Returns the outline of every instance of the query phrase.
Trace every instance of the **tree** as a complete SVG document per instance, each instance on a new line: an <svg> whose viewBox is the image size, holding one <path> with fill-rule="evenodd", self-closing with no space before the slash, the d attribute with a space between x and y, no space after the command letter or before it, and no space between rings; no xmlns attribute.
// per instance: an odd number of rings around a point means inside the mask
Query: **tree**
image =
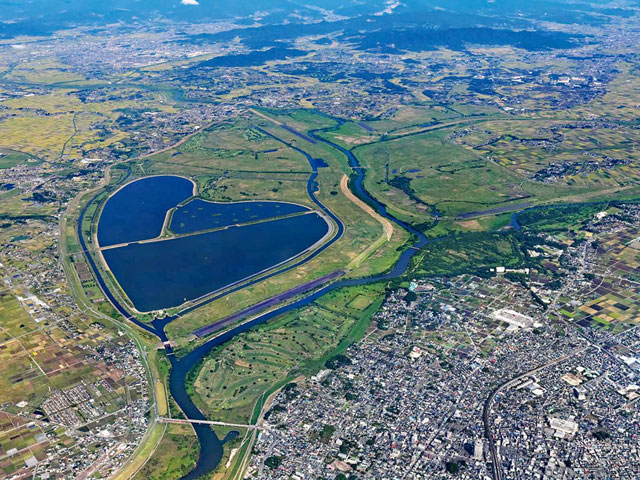
<svg viewBox="0 0 640 480"><path fill-rule="evenodd" d="M460 470L460 464L454 461L447 461L445 465L447 472L454 475L458 473Z"/></svg>
<svg viewBox="0 0 640 480"><path fill-rule="evenodd" d="M282 464L282 457L278 456L271 456L266 459L264 463L265 465L266 466L272 469L274 469L278 467Z"/></svg>
<svg viewBox="0 0 640 480"><path fill-rule="evenodd" d="M416 293L412 291L410 291L404 296L404 300L407 304L413 302L418 298Z"/></svg>
<svg viewBox="0 0 640 480"><path fill-rule="evenodd" d="M350 358L342 354L338 354L325 362L326 368L331 369L336 369L342 366L346 365L350 365L352 362Z"/></svg>

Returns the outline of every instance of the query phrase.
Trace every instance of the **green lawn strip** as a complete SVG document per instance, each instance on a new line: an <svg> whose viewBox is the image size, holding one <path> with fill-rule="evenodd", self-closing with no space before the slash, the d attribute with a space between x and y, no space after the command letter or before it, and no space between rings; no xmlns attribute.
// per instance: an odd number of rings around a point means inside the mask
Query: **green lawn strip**
<svg viewBox="0 0 640 480"><path fill-rule="evenodd" d="M247 453L247 449L252 446L253 440L253 436L249 436L243 443L236 454L235 457L232 468L226 473L225 478L230 479L234 479L239 472L240 467L243 463L244 458Z"/></svg>
<svg viewBox="0 0 640 480"><path fill-rule="evenodd" d="M342 354L346 351L348 347L362 339L366 333L369 327L371 319L381 306L384 300L384 296L380 295L372 304L367 307L348 333L338 344L335 348L328 352L320 358L308 360L303 363L302 370L308 374L321 370L326 362L328 360L337 355Z"/></svg>

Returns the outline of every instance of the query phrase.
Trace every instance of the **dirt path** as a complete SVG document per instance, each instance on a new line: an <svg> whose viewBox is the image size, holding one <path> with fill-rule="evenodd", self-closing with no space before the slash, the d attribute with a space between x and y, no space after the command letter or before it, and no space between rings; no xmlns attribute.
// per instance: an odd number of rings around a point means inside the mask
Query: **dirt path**
<svg viewBox="0 0 640 480"><path fill-rule="evenodd" d="M368 258L379 248L387 242L391 240L394 230L393 224L388 220L380 215L371 207L352 193L348 186L348 176L344 175L340 182L340 188L344 195L352 202L372 217L382 225L384 231L378 239L370 245L347 265L347 270L353 270L360 266L364 260Z"/></svg>
<svg viewBox="0 0 640 480"><path fill-rule="evenodd" d="M280 126L284 125L283 123L262 113L257 110L250 108L249 111L254 114L277 125Z"/></svg>
<svg viewBox="0 0 640 480"><path fill-rule="evenodd" d="M393 224L387 219L381 216L371 207L352 193L348 186L348 176L344 175L340 182L340 187L343 194L352 202L372 217L382 225L384 230L384 235L386 235L386 240L390 241L392 237L394 230Z"/></svg>

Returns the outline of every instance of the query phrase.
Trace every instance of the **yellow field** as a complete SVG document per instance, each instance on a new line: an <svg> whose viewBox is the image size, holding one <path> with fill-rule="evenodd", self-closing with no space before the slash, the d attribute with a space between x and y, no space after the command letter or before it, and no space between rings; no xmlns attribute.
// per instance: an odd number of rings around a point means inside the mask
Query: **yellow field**
<svg viewBox="0 0 640 480"><path fill-rule="evenodd" d="M161 416L166 416L168 412L167 398L165 389L164 384L161 380L156 380L155 385L156 398L158 415Z"/></svg>

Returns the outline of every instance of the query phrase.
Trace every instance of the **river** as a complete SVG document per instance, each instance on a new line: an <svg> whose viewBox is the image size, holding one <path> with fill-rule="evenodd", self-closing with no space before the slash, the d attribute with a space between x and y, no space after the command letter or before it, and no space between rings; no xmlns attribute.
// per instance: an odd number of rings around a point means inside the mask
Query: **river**
<svg viewBox="0 0 640 480"><path fill-rule="evenodd" d="M387 212L386 208L366 191L364 184L365 169L361 168L357 159L350 151L320 136L320 133L339 127L343 122L339 121L337 125L327 128L313 130L307 133L311 138L341 152L346 156L354 174L350 187L358 197L372 206L382 216L392 221L412 234L415 241L411 248L406 249L389 272L365 278L340 280L329 284L290 304L265 313L210 340L181 358L176 357L170 345L166 345L166 352L172 366L169 382L170 393L187 418L204 421L205 417L186 392L186 383L189 372L198 365L216 347L259 324L287 312L307 305L329 292L342 287L361 285L392 279L400 276L405 272L413 256L430 241L425 235ZM131 315L108 289L92 256L87 254L88 261L92 268L100 286L111 303L123 316L145 330L155 335L165 343L168 339L164 328L179 316L184 315L205 304L239 289L296 267L310 259L309 257L267 276L236 287L191 306L176 315L154 320L151 324L144 323ZM194 469L182 478L185 480L193 480L216 469L222 457L224 443L233 437L233 433L221 441L210 426L205 424L193 424L200 446L200 455ZM262 129L265 134L304 155L312 166L312 172L307 183L307 192L314 203L337 224L337 232L335 236L312 254L311 258L320 253L342 236L344 226L338 217L316 197L318 168L322 168L324 163L312 157L309 153ZM80 214L77 233L83 250L88 252L82 232L82 222L86 211L98 195L89 201Z"/></svg>
<svg viewBox="0 0 640 480"><path fill-rule="evenodd" d="M365 172L352 152L320 136L321 133L337 128L345 122L339 121L335 126L308 131L307 135L316 142L321 142L342 153L346 156L354 174L350 186L354 194L373 207L382 216L390 220L413 235L414 243L402 253L390 271L377 275L364 278L339 280L329 284L292 303L263 314L222 334L211 339L181 358L176 357L170 345L164 347L172 366L169 382L169 389L172 396L187 417L196 420L205 420L205 416L192 401L186 390L186 383L189 373L201 363L213 349L255 326L292 310L308 305L329 292L342 287L362 285L396 278L404 274L413 256L425 245L444 237L427 238L424 234L387 212L386 207L367 192L364 183ZM319 254L340 238L344 230L344 226L337 216L316 197L318 168L326 166L323 161L312 157L309 153L264 130L260 129L265 134L304 155L312 167L312 172L307 183L308 195L317 206L337 224L337 234L307 258L300 260L292 265L205 299L186 308L176 315L154 320L151 324L145 323L130 315L108 289L91 255L87 254L87 258L104 293L116 309L126 318L145 330L155 335L165 343L168 339L164 328L173 320L225 295L296 267ZM223 439L219 439L211 427L205 424L193 424L200 444L200 455L195 467L181 480L193 480L214 470L222 458L224 443L233 437L236 432L232 432ZM82 232L82 222L87 209L99 195L99 193L89 201L80 214L77 232L83 251L88 252ZM511 225L512 229L521 229L517 219L522 211L512 214ZM524 211L554 207L550 205L530 207Z"/></svg>

